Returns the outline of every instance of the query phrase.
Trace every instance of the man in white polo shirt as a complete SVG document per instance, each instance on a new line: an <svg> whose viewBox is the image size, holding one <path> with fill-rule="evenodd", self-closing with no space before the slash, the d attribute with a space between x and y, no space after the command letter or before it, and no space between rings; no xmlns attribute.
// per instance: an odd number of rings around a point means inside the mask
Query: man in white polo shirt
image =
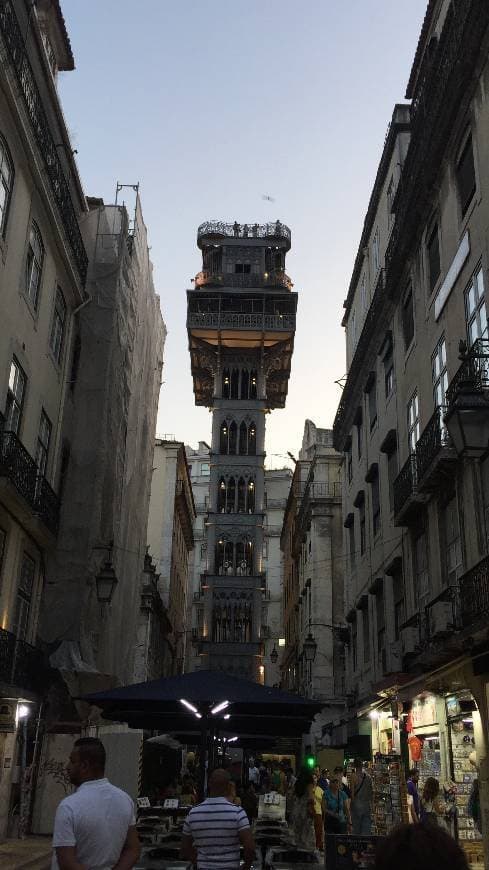
<svg viewBox="0 0 489 870"><path fill-rule="evenodd" d="M80 738L75 743L69 759L67 770L70 780L77 788L76 792L62 800L57 810L54 825L52 870L130 870L139 858L140 850L136 827L133 801L126 793L112 785L104 775L106 755L104 746L98 738Z"/></svg>
<svg viewBox="0 0 489 870"><path fill-rule="evenodd" d="M248 818L244 810L227 800L230 780L229 774L226 770L219 768L213 771L209 780L209 788L210 796L200 804L191 809L184 822L181 853L183 858L197 864L198 870L240 870L240 843L244 850L244 861L243 870L249 870L255 855L255 848Z"/></svg>

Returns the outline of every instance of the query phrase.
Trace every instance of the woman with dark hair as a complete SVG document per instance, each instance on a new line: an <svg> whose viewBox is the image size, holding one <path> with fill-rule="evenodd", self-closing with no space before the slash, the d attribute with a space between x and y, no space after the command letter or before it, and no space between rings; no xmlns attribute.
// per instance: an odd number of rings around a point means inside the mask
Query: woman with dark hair
<svg viewBox="0 0 489 870"><path fill-rule="evenodd" d="M444 870L448 867L452 870L470 870L464 852L447 832L435 825L411 824L406 824L396 827L387 838L379 844L376 855L375 870L421 870Z"/></svg>
<svg viewBox="0 0 489 870"><path fill-rule="evenodd" d="M316 842L314 824L314 804L313 781L312 773L306 770L301 770L294 787L294 797L291 814L291 818L294 840L297 847L309 850L314 850Z"/></svg>
<svg viewBox="0 0 489 870"><path fill-rule="evenodd" d="M424 786L421 799L421 822L440 826L447 830L445 818L446 806L440 795L440 786L438 780L433 777L428 777Z"/></svg>

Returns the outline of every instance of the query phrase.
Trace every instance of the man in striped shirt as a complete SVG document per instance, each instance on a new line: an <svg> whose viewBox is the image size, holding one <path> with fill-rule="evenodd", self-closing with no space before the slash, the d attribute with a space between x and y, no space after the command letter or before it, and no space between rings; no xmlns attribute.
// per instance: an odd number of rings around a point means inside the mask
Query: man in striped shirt
<svg viewBox="0 0 489 870"><path fill-rule="evenodd" d="M255 856L255 848L249 821L245 812L242 808L231 803L226 797L228 791L230 779L229 773L219 767L211 774L209 782L209 797L200 804L190 810L184 824L182 842L182 857L197 864L198 870L239 870L240 862L240 843L244 850L244 870L249 870Z"/></svg>

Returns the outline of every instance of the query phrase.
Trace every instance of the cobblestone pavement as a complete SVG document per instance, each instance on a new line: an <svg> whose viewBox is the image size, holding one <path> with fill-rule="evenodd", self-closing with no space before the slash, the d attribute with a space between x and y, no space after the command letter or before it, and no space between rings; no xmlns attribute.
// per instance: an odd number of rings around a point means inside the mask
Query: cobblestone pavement
<svg viewBox="0 0 489 870"><path fill-rule="evenodd" d="M0 844L0 870L49 870L52 856L51 841L50 837L40 837L30 836L23 840L15 839L8 839Z"/></svg>

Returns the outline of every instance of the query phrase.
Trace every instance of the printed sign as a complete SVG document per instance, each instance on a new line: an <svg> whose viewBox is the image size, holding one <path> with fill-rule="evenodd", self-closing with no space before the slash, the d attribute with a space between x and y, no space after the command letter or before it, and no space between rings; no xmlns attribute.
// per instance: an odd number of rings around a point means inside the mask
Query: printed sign
<svg viewBox="0 0 489 870"><path fill-rule="evenodd" d="M136 799L136 803L138 808L146 808L150 807L150 801L148 797L140 797Z"/></svg>
<svg viewBox="0 0 489 870"><path fill-rule="evenodd" d="M436 700L434 695L429 695L422 698L416 698L413 702L411 714L412 714L412 723L414 728L431 725L437 723Z"/></svg>
<svg viewBox="0 0 489 870"><path fill-rule="evenodd" d="M378 836L326 835L326 867L330 870L366 870L375 866L375 854L378 843L382 838Z"/></svg>
<svg viewBox="0 0 489 870"><path fill-rule="evenodd" d="M179 803L179 802L178 798L170 798L165 800L163 805L164 809L178 809Z"/></svg>

